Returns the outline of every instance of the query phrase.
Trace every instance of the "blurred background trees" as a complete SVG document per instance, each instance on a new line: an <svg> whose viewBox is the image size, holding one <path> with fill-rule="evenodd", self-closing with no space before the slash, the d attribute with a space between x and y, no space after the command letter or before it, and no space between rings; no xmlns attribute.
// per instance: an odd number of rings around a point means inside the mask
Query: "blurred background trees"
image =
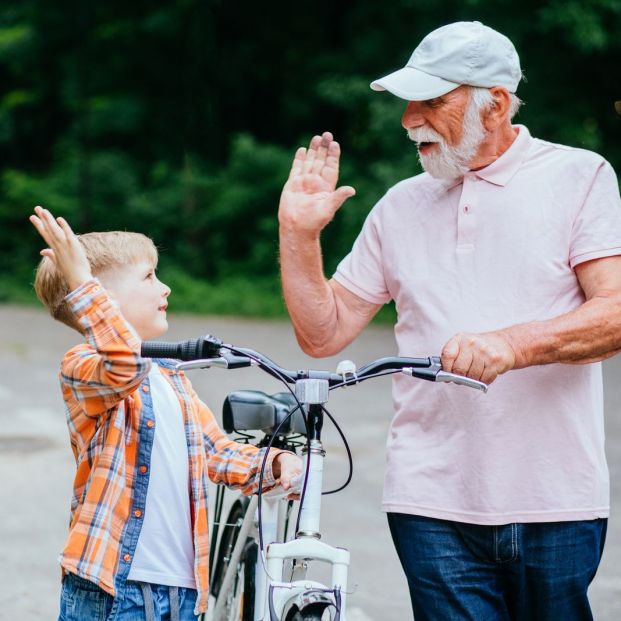
<svg viewBox="0 0 621 621"><path fill-rule="evenodd" d="M519 51L526 79L517 92L527 102L518 117L537 137L599 151L618 169L621 164L621 118L614 113L613 102L621 97L621 0L485 0L371 0L309 1L137 0L133 2L84 0L3 0L0 13L0 301L28 301L40 243L26 219L36 203L66 217L78 232L117 229L137 230L150 235L161 249L161 275L174 287L173 308L196 311L274 315L283 314L278 282L276 214L279 194L296 147L307 142L314 133L331 129L343 147L342 183L355 186L358 192L325 232L323 241L328 274L350 247L368 211L391 183L419 172L414 145L407 140L399 122L404 103L391 95L372 93L368 82L404 65L416 44L431 30L450 21L478 19L510 36Z"/></svg>

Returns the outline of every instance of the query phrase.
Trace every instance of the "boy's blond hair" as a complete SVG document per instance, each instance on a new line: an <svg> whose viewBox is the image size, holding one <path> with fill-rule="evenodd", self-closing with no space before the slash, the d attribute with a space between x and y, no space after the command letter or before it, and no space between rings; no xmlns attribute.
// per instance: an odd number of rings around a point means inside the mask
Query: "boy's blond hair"
<svg viewBox="0 0 621 621"><path fill-rule="evenodd" d="M144 235L139 233L116 231L87 233L77 236L85 251L94 277L108 270L119 269L145 261L149 262L156 266L158 257L157 250L152 240ZM51 259L44 257L39 264L36 273L34 286L37 297L48 309L53 318L82 333L84 332L64 299L71 292L68 284Z"/></svg>

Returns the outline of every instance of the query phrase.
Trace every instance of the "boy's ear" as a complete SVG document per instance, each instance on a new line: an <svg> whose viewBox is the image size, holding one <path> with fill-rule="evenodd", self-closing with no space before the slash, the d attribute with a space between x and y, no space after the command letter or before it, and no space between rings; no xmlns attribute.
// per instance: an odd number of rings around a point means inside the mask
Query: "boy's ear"
<svg viewBox="0 0 621 621"><path fill-rule="evenodd" d="M102 270L93 275L96 276L109 295L113 298L117 298L116 293L117 285L120 279L119 272L112 268Z"/></svg>
<svg viewBox="0 0 621 621"><path fill-rule="evenodd" d="M106 278L106 274L98 274L97 277L110 298L115 302L117 302L117 296L115 291L114 282L110 277Z"/></svg>

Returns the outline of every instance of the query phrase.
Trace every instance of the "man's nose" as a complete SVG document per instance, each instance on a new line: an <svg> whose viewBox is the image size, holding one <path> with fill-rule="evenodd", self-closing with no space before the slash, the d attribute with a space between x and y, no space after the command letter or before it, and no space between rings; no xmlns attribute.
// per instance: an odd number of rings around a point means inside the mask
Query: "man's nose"
<svg viewBox="0 0 621 621"><path fill-rule="evenodd" d="M404 129L410 129L420 127L425 124L425 120L422 111L421 103L416 101L409 101L402 116L401 122Z"/></svg>

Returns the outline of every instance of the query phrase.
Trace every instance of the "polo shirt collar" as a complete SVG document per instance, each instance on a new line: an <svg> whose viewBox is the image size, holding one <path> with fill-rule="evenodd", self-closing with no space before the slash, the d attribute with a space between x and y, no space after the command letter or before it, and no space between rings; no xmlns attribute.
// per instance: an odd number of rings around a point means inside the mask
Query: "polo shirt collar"
<svg viewBox="0 0 621 621"><path fill-rule="evenodd" d="M507 150L498 158L493 162L484 168L466 173L466 176L476 176L484 180L499 186L505 186L517 172L529 149L531 140L531 136L527 128L522 125L512 126L518 130L517 136ZM459 185L463 182L463 178L458 178L444 181L445 188L447 191Z"/></svg>
<svg viewBox="0 0 621 621"><path fill-rule="evenodd" d="M518 134L507 150L497 159L487 166L479 170L473 172L476 176L489 182L501 186L505 186L513 177L517 172L523 161L530 147L531 137L527 128L522 125L517 125L513 127L518 130Z"/></svg>

